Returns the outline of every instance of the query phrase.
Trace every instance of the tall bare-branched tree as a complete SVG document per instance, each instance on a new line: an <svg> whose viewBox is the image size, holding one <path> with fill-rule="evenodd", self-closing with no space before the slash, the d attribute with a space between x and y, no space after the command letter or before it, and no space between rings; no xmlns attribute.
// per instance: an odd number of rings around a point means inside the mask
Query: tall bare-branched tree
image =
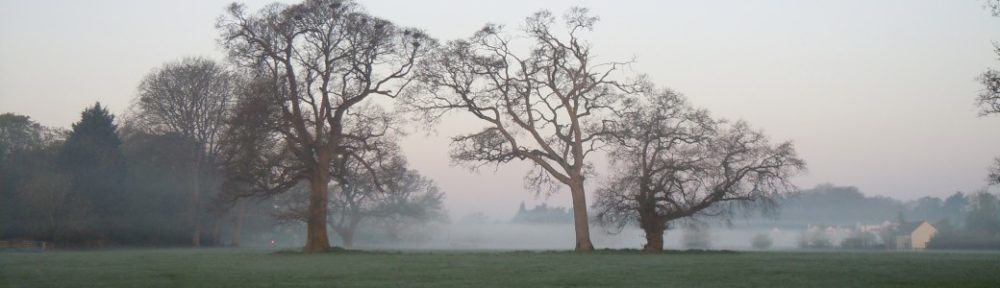
<svg viewBox="0 0 1000 288"><path fill-rule="evenodd" d="M622 118L612 125L610 160L614 173L598 191L595 206L598 222L619 229L636 221L646 234L645 251L661 251L663 246L663 234L673 220L708 215L727 217L731 215L733 204L772 204L774 196L792 189L789 178L805 168L804 162L798 158L790 142L772 145L765 135L752 129L744 122L730 124L712 119L705 110L692 109L680 95L668 90L642 98L623 114Z"/></svg>
<svg viewBox="0 0 1000 288"><path fill-rule="evenodd" d="M240 78L215 62L204 58L186 58L176 62L168 63L147 75L139 86L131 117L135 125L149 132L158 134L175 133L192 143L191 181L190 216L193 227L192 244L199 247L202 229L200 219L202 191L202 180L203 168L208 168L207 162L214 161L221 151L220 142Z"/></svg>
<svg viewBox="0 0 1000 288"><path fill-rule="evenodd" d="M615 106L638 86L617 74L627 62L598 62L582 35L593 28L598 19L583 8L572 8L564 16L565 31L559 28L555 17L549 11L541 11L527 18L519 36L507 34L501 26L487 25L469 39L450 42L426 61L419 75L427 90L411 100L411 105L420 111L423 118L434 122L448 111L467 111L487 125L482 131L453 138L451 155L454 160L480 165L505 163L514 160L528 160L535 166L526 178L525 188L552 191L561 186L568 186L572 197L577 250L588 251L594 249L590 239L584 182L590 167L586 159L601 146L600 137L605 131L604 120L612 114ZM512 39L530 39L530 53L522 53Z"/></svg>
<svg viewBox="0 0 1000 288"><path fill-rule="evenodd" d="M976 103L980 110L980 116L995 115L1000 115L1000 71L993 69L989 69L980 76L979 80L983 86L983 89L977 97ZM988 180L990 184L1000 185L1000 157L995 159L994 164L990 169ZM1000 17L1000 0L986 0L986 6L994 17ZM996 55L1000 58L1000 44L994 43L994 50Z"/></svg>
<svg viewBox="0 0 1000 288"><path fill-rule="evenodd" d="M394 97L402 92L409 82L408 76L417 60L433 46L434 41L418 30L399 27L388 21L369 15L357 4L351 1L325 0L307 0L301 3L289 5L271 4L255 13L248 13L243 5L232 4L217 25L222 34L221 42L235 62L261 79L271 79L278 93L272 95L279 104L280 124L275 126L298 165L295 179L310 181L309 211L305 252L328 251L327 220L328 187L332 176L332 167L343 165L337 155L354 157L346 142L357 140L357 136L344 125L345 119L353 112L352 108L375 94Z"/></svg>

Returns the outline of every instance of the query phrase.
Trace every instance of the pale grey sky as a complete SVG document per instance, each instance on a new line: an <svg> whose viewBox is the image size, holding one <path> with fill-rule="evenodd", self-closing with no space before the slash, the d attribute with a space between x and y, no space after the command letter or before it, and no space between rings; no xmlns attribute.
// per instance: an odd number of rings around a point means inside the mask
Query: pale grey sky
<svg viewBox="0 0 1000 288"><path fill-rule="evenodd" d="M488 21L516 28L526 15L543 8L560 14L570 6L586 6L602 18L589 39L602 60L635 59L634 71L648 74L657 84L685 93L694 104L728 119L745 119L777 140L792 139L809 165L810 173L795 179L802 188L825 182L858 186L864 193L911 199L927 195L944 196L958 190L971 191L984 187L985 169L1000 151L1000 117L977 118L972 100L980 88L974 78L985 69L1000 66L992 50L991 41L1000 41L1000 18L990 17L979 0L893 1L551 1L370 0L361 2L370 12L403 25L418 27L443 40L467 37ZM162 63L186 56L202 55L222 59L214 23L229 1L155 1L99 0L24 1L0 0L0 112L26 114L45 125L67 127L78 118L80 110L98 100L119 114L125 111L142 76ZM431 137L415 133L402 144L414 167L438 181L447 194L446 204L455 218L480 210L496 218L508 218L522 200L532 204L545 200L522 190L521 177L527 165L516 164L475 174L447 164L447 138L474 127L445 124ZM565 192L547 199L551 205L569 206ZM244 1L255 9L270 1Z"/></svg>

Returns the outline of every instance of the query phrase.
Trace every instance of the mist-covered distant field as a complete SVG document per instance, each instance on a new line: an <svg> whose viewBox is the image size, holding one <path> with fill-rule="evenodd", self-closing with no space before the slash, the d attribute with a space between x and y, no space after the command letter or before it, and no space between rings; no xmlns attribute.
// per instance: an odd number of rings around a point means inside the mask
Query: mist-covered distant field
<svg viewBox="0 0 1000 288"><path fill-rule="evenodd" d="M316 255L248 249L162 249L158 250L118 250L32 253L0 252L0 286L5 287L1000 287L1000 253L918 252L674 252L650 254L626 251L597 251L592 254L565 252L338 252Z"/></svg>

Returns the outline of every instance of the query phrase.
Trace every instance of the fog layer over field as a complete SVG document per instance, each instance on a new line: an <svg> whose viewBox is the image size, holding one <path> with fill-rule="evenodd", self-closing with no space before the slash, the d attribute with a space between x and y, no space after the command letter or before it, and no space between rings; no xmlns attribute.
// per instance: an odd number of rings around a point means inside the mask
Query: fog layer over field
<svg viewBox="0 0 1000 288"><path fill-rule="evenodd" d="M569 224L530 224L492 223L474 224L455 223L432 225L407 233L395 241L376 231L362 231L354 248L384 250L566 250L573 245L573 226ZM761 233L770 235L774 242L772 249L796 249L797 242L801 234L800 230L765 229L735 225L728 227L716 225L709 229L709 249L751 250L751 238ZM630 227L616 234L597 232L592 235L595 246L599 249L640 249L646 243L641 229ZM277 247L297 248L302 246L305 240L301 238L301 231L289 230L288 233L266 233L253 238L247 244L251 247L266 247L270 238L274 239ZM683 250L691 248L684 245L683 237L686 231L682 228L669 230L665 235L665 249ZM343 243L336 237L332 237L333 244L339 246ZM593 227L594 231L601 231L601 227Z"/></svg>

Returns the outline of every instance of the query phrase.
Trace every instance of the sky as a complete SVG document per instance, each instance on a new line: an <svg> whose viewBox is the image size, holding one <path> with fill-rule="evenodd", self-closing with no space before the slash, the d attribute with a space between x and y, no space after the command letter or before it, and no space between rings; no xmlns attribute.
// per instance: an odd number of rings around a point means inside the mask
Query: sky
<svg viewBox="0 0 1000 288"><path fill-rule="evenodd" d="M586 35L600 61L634 59L633 72L645 74L659 86L682 92L695 106L708 109L717 117L746 120L778 141L791 140L807 163L809 172L793 180L804 189L820 183L855 186L867 194L910 200L925 196L946 196L957 191L973 192L985 186L986 169L1000 152L1000 117L977 117L974 97L981 89L975 78L989 67L1000 68L992 43L1000 40L1000 18L990 16L980 0L894 1L570 1L361 0L369 12L404 26L421 28L442 41L467 37L488 22L516 28L532 13L545 8L559 15L572 6L586 7L601 18L594 31ZM185 0L100 0L86 1L64 0L31 1L0 0L0 111L27 115L46 126L69 127L85 107L99 100L117 114L125 113L143 76L164 63L193 55L225 60L214 24L229 1ZM570 206L568 190L552 195L536 195L523 189L522 177L529 166L525 162L472 170L451 164L447 156L449 137L476 130L478 124L456 115L433 130L414 131L401 144L412 166L436 181L447 194L445 205L454 219L477 211L500 220L508 220L520 203ZM253 9L272 1L243 1ZM599 178L587 184L594 188Z"/></svg>

